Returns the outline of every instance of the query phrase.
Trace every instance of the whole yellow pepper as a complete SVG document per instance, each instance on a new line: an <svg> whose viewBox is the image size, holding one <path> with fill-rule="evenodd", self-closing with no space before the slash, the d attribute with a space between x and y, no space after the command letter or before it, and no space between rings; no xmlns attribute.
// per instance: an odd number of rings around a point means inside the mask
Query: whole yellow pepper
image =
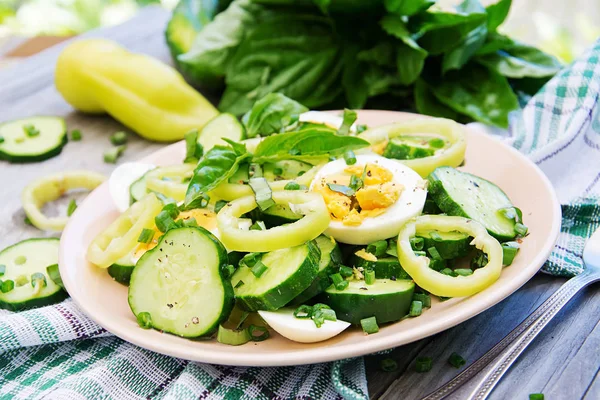
<svg viewBox="0 0 600 400"><path fill-rule="evenodd" d="M217 110L199 93L186 83L180 74L173 68L145 55L131 53L114 42L100 39L88 39L74 42L65 48L58 58L55 75L55 83L58 90L68 103L78 110L88 113L107 113L145 138L150 140L163 142L183 139L185 133L194 128L198 129L218 114Z"/></svg>

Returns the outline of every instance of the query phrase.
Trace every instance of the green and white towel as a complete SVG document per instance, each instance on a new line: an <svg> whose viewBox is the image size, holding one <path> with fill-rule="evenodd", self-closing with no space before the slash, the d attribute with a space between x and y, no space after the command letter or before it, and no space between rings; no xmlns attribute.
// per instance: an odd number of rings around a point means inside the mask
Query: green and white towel
<svg viewBox="0 0 600 400"><path fill-rule="evenodd" d="M0 399L122 399L175 399L190 398L213 399L275 399L302 398L306 399L365 398L367 393L364 365L361 358L343 362L280 368L252 368L217 366L181 360L144 350L110 335L86 317L70 299L60 304L20 313L0 312ZM557 245L543 271L554 275L571 276L582 271L581 254L585 240L600 224L600 54L600 41L579 60L556 76L528 104L514 122L508 139L516 148L529 155L551 179L563 204L563 228Z"/></svg>

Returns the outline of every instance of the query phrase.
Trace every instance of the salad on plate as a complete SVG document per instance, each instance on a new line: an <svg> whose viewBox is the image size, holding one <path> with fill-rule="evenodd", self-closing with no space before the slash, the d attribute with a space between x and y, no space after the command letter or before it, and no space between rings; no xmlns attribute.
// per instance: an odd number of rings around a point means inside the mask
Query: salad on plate
<svg viewBox="0 0 600 400"><path fill-rule="evenodd" d="M357 114L350 109L338 114L312 111L281 94L270 94L259 100L240 121L231 114L220 114L199 131L194 129L185 135L186 152L181 164L161 166L141 163L125 163L114 171L109 181L110 193L121 215L95 238L87 250L87 260L111 275L119 284L128 285L128 303L141 328L153 329L187 338L214 337L222 344L235 345L267 339L272 331L296 342L311 343L332 338L353 325L372 335L385 325L418 316L432 306L432 300L474 295L492 285L517 255L522 238L528 233L520 211L500 188L486 179L460 171L467 147L465 126L443 118L421 118L370 129L356 122Z"/></svg>

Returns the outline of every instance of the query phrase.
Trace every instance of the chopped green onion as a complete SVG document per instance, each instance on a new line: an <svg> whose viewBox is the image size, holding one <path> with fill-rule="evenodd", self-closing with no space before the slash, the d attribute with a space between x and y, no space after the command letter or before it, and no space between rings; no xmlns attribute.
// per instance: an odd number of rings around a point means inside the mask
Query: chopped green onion
<svg viewBox="0 0 600 400"><path fill-rule="evenodd" d="M365 282L367 285L371 285L375 283L376 279L375 272L374 270L366 270L364 274L364 278Z"/></svg>
<svg viewBox="0 0 600 400"><path fill-rule="evenodd" d="M502 244L503 254L503 263L502 261L503 266L507 266L511 265L518 252L520 247L519 243L515 242L506 242Z"/></svg>
<svg viewBox="0 0 600 400"><path fill-rule="evenodd" d="M245 284L241 279L234 287L234 288L238 288L244 285Z"/></svg>
<svg viewBox="0 0 600 400"><path fill-rule="evenodd" d="M252 341L258 342L266 340L270 336L269 333L268 329L266 327L260 326L250 325L248 328L249 333ZM260 333L260 335L256 335L255 333Z"/></svg>
<svg viewBox="0 0 600 400"><path fill-rule="evenodd" d="M46 271L51 280L57 285L64 289L64 284L60 275L58 264L54 264L47 267Z"/></svg>
<svg viewBox="0 0 600 400"><path fill-rule="evenodd" d="M266 272L268 268L262 261L258 260L255 264L251 269L252 274L257 278L259 278Z"/></svg>
<svg viewBox="0 0 600 400"><path fill-rule="evenodd" d="M430 259L429 266L429 268L439 272L440 271L446 268L447 268L447 264L446 260L440 259Z"/></svg>
<svg viewBox="0 0 600 400"><path fill-rule="evenodd" d="M185 219L184 218L181 222L184 227L197 227L199 226L197 222L196 218L192 217L189 218Z"/></svg>
<svg viewBox="0 0 600 400"><path fill-rule="evenodd" d="M252 230L266 230L266 227L263 221L256 221L251 225L249 229Z"/></svg>
<svg viewBox="0 0 600 400"><path fill-rule="evenodd" d="M356 131L358 134L363 132L368 129L367 125L362 124L358 124L356 127Z"/></svg>
<svg viewBox="0 0 600 400"><path fill-rule="evenodd" d="M432 368L432 358L430 357L417 357L415 361L415 371L419 373L429 372Z"/></svg>
<svg viewBox="0 0 600 400"><path fill-rule="evenodd" d="M348 281L344 280L340 273L336 273L329 276L332 280L335 288L340 291L345 289L349 285Z"/></svg>
<svg viewBox="0 0 600 400"><path fill-rule="evenodd" d="M430 234L431 238L435 241L442 241L443 239L439 232L435 231L431 231Z"/></svg>
<svg viewBox="0 0 600 400"><path fill-rule="evenodd" d="M437 149L443 148L445 146L445 142L443 139L439 138L434 138L428 141L430 142L428 143L430 147Z"/></svg>
<svg viewBox="0 0 600 400"><path fill-rule="evenodd" d="M529 394L529 400L544 400L544 394L540 393L532 393L534 394Z"/></svg>
<svg viewBox="0 0 600 400"><path fill-rule="evenodd" d="M229 278L230 277L234 274L236 269L235 269L234 265L229 264L224 267L225 276Z"/></svg>
<svg viewBox="0 0 600 400"><path fill-rule="evenodd" d="M221 325L219 325L217 336L217 341L223 344L235 346L242 345L252 340L251 336L248 329L235 330L226 328Z"/></svg>
<svg viewBox="0 0 600 400"><path fill-rule="evenodd" d="M311 317L318 329L324 324L325 320L337 321L337 317L335 311L329 308L321 308L315 309L314 306L311 315Z"/></svg>
<svg viewBox="0 0 600 400"><path fill-rule="evenodd" d="M327 183L328 188L332 191L337 192L349 197L354 196L356 191L348 186L337 184Z"/></svg>
<svg viewBox="0 0 600 400"><path fill-rule="evenodd" d="M80 141L82 138L82 134L80 130L76 129L75 129L71 131L71 140L74 141Z"/></svg>
<svg viewBox="0 0 600 400"><path fill-rule="evenodd" d="M396 361L390 358L387 358L380 361L380 369L385 372L392 372L398 369L398 366Z"/></svg>
<svg viewBox="0 0 600 400"><path fill-rule="evenodd" d="M0 264L0 276L3 276L6 272L6 265Z"/></svg>
<svg viewBox="0 0 600 400"><path fill-rule="evenodd" d="M293 313L294 317L300 319L307 319L311 318L312 311L312 307L307 305L300 305Z"/></svg>
<svg viewBox="0 0 600 400"><path fill-rule="evenodd" d="M261 165L256 163L250 163L249 168L249 177L252 178L258 178L263 177L263 171Z"/></svg>
<svg viewBox="0 0 600 400"><path fill-rule="evenodd" d="M422 256L426 257L427 255L425 251L414 251L414 254L417 256Z"/></svg>
<svg viewBox="0 0 600 400"><path fill-rule="evenodd" d="M115 133L110 136L110 141L113 145L118 146L123 145L127 142L128 138L126 133L122 131L120 131Z"/></svg>
<svg viewBox="0 0 600 400"><path fill-rule="evenodd" d="M176 204L176 201L173 199L162 194L158 192L151 192L154 193L157 198L164 204L162 205L172 204Z"/></svg>
<svg viewBox="0 0 600 400"><path fill-rule="evenodd" d="M162 211L165 211L174 219L178 217L180 213L180 211L176 204L172 203L170 203L163 206Z"/></svg>
<svg viewBox="0 0 600 400"><path fill-rule="evenodd" d="M389 239L388 242L388 246L386 251L386 255L387 254L391 256L396 257L398 256L397 251L397 240L395 239Z"/></svg>
<svg viewBox="0 0 600 400"><path fill-rule="evenodd" d="M379 328L375 316L370 317L359 320L364 333L368 335L373 334L379 332Z"/></svg>
<svg viewBox="0 0 600 400"><path fill-rule="evenodd" d="M466 364L466 360L461 356L455 352L453 352L448 359L448 363L454 367L459 368L465 365Z"/></svg>
<svg viewBox="0 0 600 400"><path fill-rule="evenodd" d="M283 169L279 167L275 167L273 170L273 174L277 176L281 176L283 173Z"/></svg>
<svg viewBox="0 0 600 400"><path fill-rule="evenodd" d="M359 178L358 176L352 175L350 179L349 186L349 187L355 191L357 191L363 187L364 186L364 182L363 179Z"/></svg>
<svg viewBox="0 0 600 400"><path fill-rule="evenodd" d="M15 283L17 287L20 287L26 285L29 281L29 279L24 275L20 275L16 278Z"/></svg>
<svg viewBox="0 0 600 400"><path fill-rule="evenodd" d="M297 182L291 181L284 186L284 190L300 190L300 186Z"/></svg>
<svg viewBox="0 0 600 400"><path fill-rule="evenodd" d="M155 231L151 229L144 228L140 234L137 241L140 243L144 243L147 244L151 242L154 236Z"/></svg>
<svg viewBox="0 0 600 400"><path fill-rule="evenodd" d="M429 308L431 307L431 298L428 294L424 293L415 293L413 296L413 301L419 301L422 303L422 307Z"/></svg>
<svg viewBox="0 0 600 400"><path fill-rule="evenodd" d="M348 109L344 109L343 117L343 121L341 125L338 130L337 134L340 135L345 136L349 134L351 126L353 125L357 118L357 114L356 111Z"/></svg>
<svg viewBox="0 0 600 400"><path fill-rule="evenodd" d="M27 216L24 218L24 222L26 225L33 226L33 225L29 218Z"/></svg>
<svg viewBox="0 0 600 400"><path fill-rule="evenodd" d="M352 150L349 150L345 152L343 156L345 161L347 165L352 165L356 164L357 161L356 156Z"/></svg>
<svg viewBox="0 0 600 400"><path fill-rule="evenodd" d="M67 210L67 216L71 216L77 208L77 205L75 199L71 199L68 205Z"/></svg>
<svg viewBox="0 0 600 400"><path fill-rule="evenodd" d="M526 235L528 231L528 227L521 223L516 223L514 228L515 232L521 236L525 236Z"/></svg>
<svg viewBox="0 0 600 400"><path fill-rule="evenodd" d="M516 211L514 207L506 207L498 210L499 213L505 217L512 220L517 220L517 215Z"/></svg>
<svg viewBox="0 0 600 400"><path fill-rule="evenodd" d="M482 251L479 250L477 254L471 259L470 265L472 269L475 269L484 267L488 263L488 259L487 254Z"/></svg>
<svg viewBox="0 0 600 400"><path fill-rule="evenodd" d="M240 317L240 318L237 324L235 329L238 330L239 330L249 315L250 313L246 311L244 311Z"/></svg>
<svg viewBox="0 0 600 400"><path fill-rule="evenodd" d="M122 156L122 155L126 149L126 145L121 145L108 150L104 153L103 158L105 163L115 164L116 163L118 158Z"/></svg>
<svg viewBox="0 0 600 400"><path fill-rule="evenodd" d="M0 287L0 291L3 293L7 293L13 290L15 286L14 281L12 280L5 280L7 281L2 281L2 283Z"/></svg>
<svg viewBox="0 0 600 400"><path fill-rule="evenodd" d="M423 250L424 246L424 239L420 237L414 237L410 239L410 244L413 251L419 251Z"/></svg>
<svg viewBox="0 0 600 400"><path fill-rule="evenodd" d="M342 277L347 278L352 276L353 274L353 269L349 267L345 266L341 266L339 270L339 273Z"/></svg>
<svg viewBox="0 0 600 400"><path fill-rule="evenodd" d="M26 263L27 259L27 257L23 255L19 255L21 256L17 256L14 260L14 263L17 265L22 265Z"/></svg>
<svg viewBox="0 0 600 400"><path fill-rule="evenodd" d="M422 312L423 305L421 301L418 301L412 300L409 312L409 316L414 317L419 316L423 313Z"/></svg>
<svg viewBox="0 0 600 400"><path fill-rule="evenodd" d="M37 129L36 129L34 125L30 124L27 124L23 126L23 129L25 133L28 137L35 137L39 135L40 133L41 132Z"/></svg>
<svg viewBox="0 0 600 400"><path fill-rule="evenodd" d="M32 287L36 287L37 286L42 287L42 288L47 286L47 282L46 277L43 273L35 272L37 273L32 274L30 279Z"/></svg>
<svg viewBox="0 0 600 400"><path fill-rule="evenodd" d="M256 178L249 178L249 184L255 195L256 202L261 211L264 211L275 204L275 202L272 198L272 192L270 187L268 183L264 177L260 177Z"/></svg>
<svg viewBox="0 0 600 400"><path fill-rule="evenodd" d="M228 204L228 201L224 200L220 200L216 202L214 208L214 212L218 214L221 209Z"/></svg>
<svg viewBox="0 0 600 400"><path fill-rule="evenodd" d="M171 216L169 212L165 210L162 210L155 218L155 222L156 226L161 232L165 233L169 230L177 226L177 225L174 220Z"/></svg>
<svg viewBox="0 0 600 400"><path fill-rule="evenodd" d="M454 277L458 276L452 269L448 268L445 268L439 271L440 273L445 275Z"/></svg>
<svg viewBox="0 0 600 400"><path fill-rule="evenodd" d="M204 153L202 147L197 141L199 133L197 129L192 129L184 134L184 138L186 145L186 153L183 163L196 163L202 155L201 154L199 158L197 155L199 148L200 153Z"/></svg>
<svg viewBox="0 0 600 400"><path fill-rule="evenodd" d="M459 269L454 269L453 272L459 276L469 276L473 274L473 270L468 268L457 268Z"/></svg>
<svg viewBox="0 0 600 400"><path fill-rule="evenodd" d="M432 258L436 260L441 260L443 259L440 254L436 248L432 246L433 247L428 248L427 251Z"/></svg>
<svg viewBox="0 0 600 400"><path fill-rule="evenodd" d="M262 258L263 254L264 253L253 252L255 253L249 253L244 256L239 262L239 266L245 266L250 268L254 267L257 262Z"/></svg>
<svg viewBox="0 0 600 400"><path fill-rule="evenodd" d="M380 240L375 242L368 244L366 251L376 256L376 257L380 257L386 254L388 244L386 240Z"/></svg>
<svg viewBox="0 0 600 400"><path fill-rule="evenodd" d="M146 312L140 312L136 317L139 326L143 328L144 329L150 329L152 326L152 319L150 313Z"/></svg>
<svg viewBox="0 0 600 400"><path fill-rule="evenodd" d="M184 208L184 209L189 210L197 208L206 208L208 205L210 201L210 196L205 193L201 192L196 195L199 196Z"/></svg>

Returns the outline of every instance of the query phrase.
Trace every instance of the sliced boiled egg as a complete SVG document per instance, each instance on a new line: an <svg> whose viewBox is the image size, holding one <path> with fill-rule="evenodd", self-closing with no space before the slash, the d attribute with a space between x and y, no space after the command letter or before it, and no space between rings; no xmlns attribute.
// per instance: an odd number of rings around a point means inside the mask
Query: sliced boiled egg
<svg viewBox="0 0 600 400"><path fill-rule="evenodd" d="M343 321L331 321L327 320L318 328L312 319L302 319L296 318L293 314L295 309L283 308L276 311L258 311L259 314L271 328L281 335L293 341L303 343L311 343L323 341L332 338L340 333L350 326L350 323Z"/></svg>
<svg viewBox="0 0 600 400"><path fill-rule="evenodd" d="M122 212L126 211L130 205L130 191L129 191L131 184L143 176L146 172L157 167L153 164L136 162L127 162L117 167L112 173L109 179L109 191L113 201L119 211Z"/></svg>
<svg viewBox="0 0 600 400"><path fill-rule="evenodd" d="M299 121L302 122L318 124L322 124L334 129L339 129L343 122L343 117L330 113L318 111L309 111L299 115ZM356 132L356 124L353 124L350 129L351 131Z"/></svg>
<svg viewBox="0 0 600 400"><path fill-rule="evenodd" d="M397 161L379 156L380 155L357 155L357 162L353 165L347 165L343 159L330 162L320 169L311 184L310 190L321 193L330 213L331 222L325 233L343 243L358 245L365 245L378 240L387 239L398 235L401 228L408 220L421 214L425 203L427 193L426 182L413 170ZM362 181L357 187L357 180Z"/></svg>

